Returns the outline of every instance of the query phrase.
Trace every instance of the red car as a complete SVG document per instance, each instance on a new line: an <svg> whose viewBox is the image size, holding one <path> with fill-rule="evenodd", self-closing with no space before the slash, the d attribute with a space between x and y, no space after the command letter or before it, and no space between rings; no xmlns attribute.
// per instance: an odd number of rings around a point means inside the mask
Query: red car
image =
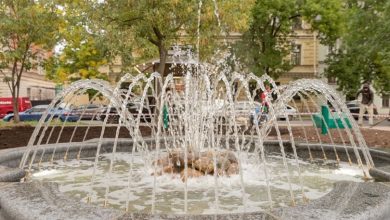
<svg viewBox="0 0 390 220"><path fill-rule="evenodd" d="M0 119L4 117L4 116L8 114L13 113L13 106L12 97L3 97L5 98L0 98ZM31 108L32 106L30 101L28 97L20 97L18 100L19 104L19 108L18 110L19 112L23 112L26 110Z"/></svg>

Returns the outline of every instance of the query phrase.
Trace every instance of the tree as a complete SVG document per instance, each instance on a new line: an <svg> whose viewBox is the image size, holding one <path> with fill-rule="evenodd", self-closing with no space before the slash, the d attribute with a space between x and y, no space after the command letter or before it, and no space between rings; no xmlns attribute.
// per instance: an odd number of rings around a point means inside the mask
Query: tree
<svg viewBox="0 0 390 220"><path fill-rule="evenodd" d="M198 16L198 1L184 0L179 1L175 0L161 0L157 1L139 0L109 0L102 3L96 3L95 7L99 13L92 14L96 22L102 24L100 29L107 30L103 36L111 36L112 32L119 33L127 31L127 38L123 38L115 45L120 45L126 42L130 42L135 56L142 60L146 60L154 57L158 54L160 61L158 72L163 73L164 71L168 49L175 44L189 44L196 45L197 38ZM242 30L247 24L247 19L253 0L249 0L244 3L239 0L231 0L229 1L216 1L219 8L219 14L222 27L218 27L218 23L215 15L216 9L214 1L202 1L200 33L201 54L206 55L210 54L221 39L221 28L225 33ZM109 39L114 41L117 39L109 38Z"/></svg>
<svg viewBox="0 0 390 220"><path fill-rule="evenodd" d="M243 35L243 40L237 43L237 53L242 61L248 66L251 71L258 75L266 73L276 78L281 74L292 68L290 61L286 58L292 51L292 46L289 38L294 35L293 25L298 21L303 20L311 25L312 31L317 32L321 43L328 45L333 44L342 31L342 8L339 0L308 0L304 1L300 0L257 0L253 8L249 28Z"/></svg>
<svg viewBox="0 0 390 220"><path fill-rule="evenodd" d="M88 15L90 11L94 11L90 3L86 1L66 1L60 1L56 4L60 9L61 7L63 24L60 29L58 48L61 48L51 57L45 63L46 77L51 80L59 84L65 84L84 79L91 79L95 78L107 80L108 78L107 74L100 71L100 68L108 66L111 58L109 50L106 43L100 39L97 33L102 30L96 30L95 25ZM89 97L93 97L96 91L92 90L86 90Z"/></svg>
<svg viewBox="0 0 390 220"><path fill-rule="evenodd" d="M47 78L58 83L64 83L71 82L82 79L89 79L94 78L107 79L107 75L99 71L99 68L107 64L109 58L106 47L96 41L95 34L88 31L90 22L85 16L81 16L82 12L77 6L82 7L82 1L81 4L62 5L62 9L64 13L63 17L64 23L60 31L59 44L62 48L58 51L45 63L46 75Z"/></svg>
<svg viewBox="0 0 390 220"><path fill-rule="evenodd" d="M390 30L390 2L383 0L376 0L354 1L347 1L348 16L345 34L341 38L341 46L330 54L326 62L329 65L325 72L326 76L337 78L337 82L339 89L348 95L354 96L364 81L372 82L375 89L380 93L386 93L390 92L390 47L387 39L390 39L389 28Z"/></svg>
<svg viewBox="0 0 390 220"><path fill-rule="evenodd" d="M108 26L111 31L117 31L130 30L133 34L129 36L133 42L137 43L135 50L140 55L151 57L152 54L156 54L156 48L160 59L159 72L163 74L168 50L171 45L178 37L180 31L185 27L190 26L192 21L195 21L194 10L196 6L193 1L187 0L178 1L176 0L151 1L143 0L108 0L102 3L97 3L96 8L100 9L99 17L105 30ZM126 41L130 39L120 39ZM155 47L150 47L151 43Z"/></svg>
<svg viewBox="0 0 390 220"><path fill-rule="evenodd" d="M4 77L4 80L7 84L12 94L14 118L15 123L19 122L18 105L19 91L21 78L24 73L32 68L37 64L36 59L41 49L50 51L56 42L57 38L58 29L60 21L58 14L57 7L49 1L9 0L2 0L0 4L0 71Z"/></svg>
<svg viewBox="0 0 390 220"><path fill-rule="evenodd" d="M61 52L51 57L45 65L46 69L46 75L49 79L54 81L58 83L71 82L82 79L90 79L92 78L107 79L107 75L99 71L99 67L107 64L107 61L104 55L104 51L100 49L92 37L85 37L81 38L74 38L71 40L67 40L66 44Z"/></svg>

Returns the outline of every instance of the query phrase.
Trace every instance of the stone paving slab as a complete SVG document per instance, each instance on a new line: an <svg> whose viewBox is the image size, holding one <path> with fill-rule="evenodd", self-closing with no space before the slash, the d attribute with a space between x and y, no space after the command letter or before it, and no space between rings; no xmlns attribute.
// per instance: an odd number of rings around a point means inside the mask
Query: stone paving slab
<svg viewBox="0 0 390 220"><path fill-rule="evenodd" d="M0 164L0 182L14 182L18 181L25 176L26 172L24 170L17 168L12 168L5 166L1 166Z"/></svg>
<svg viewBox="0 0 390 220"><path fill-rule="evenodd" d="M369 183L341 182L335 184L335 188L328 194L320 199L311 201L307 204L294 207L288 207L275 209L270 211L238 214L208 215L153 215L145 213L126 213L122 211L89 205L69 198L58 191L58 185L53 183L47 183L32 182L28 183L0 183L0 220L5 219L25 220L34 219L116 219L124 220L163 219L177 220L182 219L204 220L218 219L238 219L253 220L261 219L265 220L284 219L288 220L307 219L339 219L343 220L348 219L368 219L375 220L390 219L390 183L373 182Z"/></svg>
<svg viewBox="0 0 390 220"><path fill-rule="evenodd" d="M386 166L371 168L369 171L370 175L376 179L381 181L390 182L390 165Z"/></svg>
<svg viewBox="0 0 390 220"><path fill-rule="evenodd" d="M318 219L322 220L333 219L369 220L367 219L376 220L381 220L390 219L390 185L378 182L361 183L351 182L339 182L335 184L335 188L327 195L317 200L311 202L305 206L300 206L293 208L282 209L276 215L280 216L281 219L289 219L293 220L300 219L304 220L309 219Z"/></svg>
<svg viewBox="0 0 390 220"><path fill-rule="evenodd" d="M122 213L116 210L107 209L86 204L69 198L58 191L58 185L54 183L49 183L32 182L28 183L0 183L0 219L15 220L45 219L50 220L55 220L76 219L80 220L99 219L115 219L124 213Z"/></svg>

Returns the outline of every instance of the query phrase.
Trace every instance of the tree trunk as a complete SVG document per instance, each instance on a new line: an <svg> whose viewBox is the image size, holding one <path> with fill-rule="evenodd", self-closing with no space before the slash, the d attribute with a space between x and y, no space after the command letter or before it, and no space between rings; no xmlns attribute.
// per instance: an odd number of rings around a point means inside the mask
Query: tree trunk
<svg viewBox="0 0 390 220"><path fill-rule="evenodd" d="M164 77L166 61L167 59L167 51L164 46L164 45L161 44L159 47L159 52L160 62L159 64L158 71L161 75L162 76Z"/></svg>
<svg viewBox="0 0 390 220"><path fill-rule="evenodd" d="M158 72L160 73L162 77L164 77L165 67L167 56L167 50L165 46L165 37L161 32L159 28L155 26L153 26L153 30L156 38L150 37L149 40L151 43L158 47L160 59L160 63L158 68Z"/></svg>
<svg viewBox="0 0 390 220"><path fill-rule="evenodd" d="M17 58L14 62L14 67L12 71L12 83L13 87L12 94L13 104L14 118L14 122L15 124L19 122L20 122L19 111L19 102L20 87L21 79L23 72L25 68L25 63L27 59L27 55L31 44L30 43L26 43L24 52L23 57L20 61L21 68L18 71L17 66ZM15 78L16 75L16 80Z"/></svg>
<svg viewBox="0 0 390 220"><path fill-rule="evenodd" d="M19 112L19 104L18 99L19 101L19 97L16 93L15 88L12 92L12 97L13 111L14 115L13 119L15 124L19 122L20 121Z"/></svg>

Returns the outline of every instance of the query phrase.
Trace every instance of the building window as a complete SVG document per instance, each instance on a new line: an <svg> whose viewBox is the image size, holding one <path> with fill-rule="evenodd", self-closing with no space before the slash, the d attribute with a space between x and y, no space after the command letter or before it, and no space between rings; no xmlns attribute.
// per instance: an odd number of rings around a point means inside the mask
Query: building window
<svg viewBox="0 0 390 220"><path fill-rule="evenodd" d="M31 99L31 88L27 88L27 97Z"/></svg>
<svg viewBox="0 0 390 220"><path fill-rule="evenodd" d="M295 66L300 65L301 65L301 45L295 44L292 46L291 63L291 64Z"/></svg>
<svg viewBox="0 0 390 220"><path fill-rule="evenodd" d="M292 25L294 30L299 30L303 29L302 22L302 21L301 17L295 17L293 20L293 25Z"/></svg>
<svg viewBox="0 0 390 220"><path fill-rule="evenodd" d="M38 54L36 60L37 61L36 66L37 64L36 69L38 74L40 75L44 75L43 66L43 58L41 54Z"/></svg>
<svg viewBox="0 0 390 220"><path fill-rule="evenodd" d="M382 98L382 107L387 108L389 108L390 106L390 95L383 95Z"/></svg>
<svg viewBox="0 0 390 220"><path fill-rule="evenodd" d="M329 76L328 79L328 84L336 84L336 77L332 76Z"/></svg>

